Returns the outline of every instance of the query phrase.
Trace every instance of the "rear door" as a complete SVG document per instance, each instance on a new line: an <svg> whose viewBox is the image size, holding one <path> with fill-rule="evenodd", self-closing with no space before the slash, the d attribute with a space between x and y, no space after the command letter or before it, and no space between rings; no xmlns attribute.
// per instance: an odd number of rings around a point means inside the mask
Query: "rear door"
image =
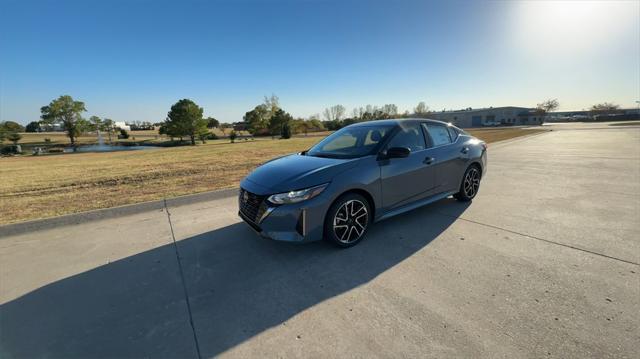
<svg viewBox="0 0 640 359"><path fill-rule="evenodd" d="M459 134L452 128L444 124L427 122L422 124L423 127L427 133L433 146L432 148L434 160L435 182L436 188L433 193L437 193L453 191L458 189L464 166L468 157L468 148L465 148L463 141L459 140Z"/></svg>
<svg viewBox="0 0 640 359"><path fill-rule="evenodd" d="M401 123L401 128L391 139L385 148L404 147L411 149L409 156L405 158L397 158L380 160L381 176L381 189L383 205L387 210L395 208L423 198L429 195L435 186L434 181L435 176L432 167L432 150L427 148L427 143L423 132L420 127L420 123Z"/></svg>

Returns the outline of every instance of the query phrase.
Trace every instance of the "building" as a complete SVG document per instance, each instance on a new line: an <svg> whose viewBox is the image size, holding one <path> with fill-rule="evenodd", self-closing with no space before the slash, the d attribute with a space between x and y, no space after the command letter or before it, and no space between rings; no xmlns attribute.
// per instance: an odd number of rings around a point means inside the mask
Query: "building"
<svg viewBox="0 0 640 359"><path fill-rule="evenodd" d="M240 122L235 122L232 124L234 132L235 131L243 131L247 130L248 126L248 124L244 121Z"/></svg>
<svg viewBox="0 0 640 359"><path fill-rule="evenodd" d="M121 121L117 121L115 122L114 123L114 127L120 129L124 130L129 131L131 130L130 126L125 123L126 122Z"/></svg>
<svg viewBox="0 0 640 359"><path fill-rule="evenodd" d="M464 110L452 111L434 112L430 117L440 121L449 122L459 127L465 128L472 127L494 126L501 125L538 125L542 124L544 116L540 116L534 108L517 107L510 106L506 107L494 107L479 109L473 109L469 108Z"/></svg>

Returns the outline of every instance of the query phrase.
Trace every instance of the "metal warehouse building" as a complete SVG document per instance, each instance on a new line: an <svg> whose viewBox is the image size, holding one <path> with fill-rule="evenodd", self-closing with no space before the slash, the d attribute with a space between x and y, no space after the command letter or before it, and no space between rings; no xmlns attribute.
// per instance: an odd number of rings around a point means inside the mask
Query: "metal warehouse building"
<svg viewBox="0 0 640 359"><path fill-rule="evenodd" d="M497 107L478 109L469 109L457 111L446 111L433 113L431 117L437 120L451 123L459 127L477 127L497 125L538 125L542 123L543 118L533 108L515 107Z"/></svg>

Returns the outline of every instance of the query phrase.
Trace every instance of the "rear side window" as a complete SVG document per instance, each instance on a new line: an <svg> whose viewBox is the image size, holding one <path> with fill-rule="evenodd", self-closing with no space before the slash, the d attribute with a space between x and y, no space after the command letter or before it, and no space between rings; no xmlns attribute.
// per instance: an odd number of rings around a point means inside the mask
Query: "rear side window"
<svg viewBox="0 0 640 359"><path fill-rule="evenodd" d="M448 144L452 142L448 129L446 126L427 123L428 124L423 124L433 143L433 146L440 146Z"/></svg>

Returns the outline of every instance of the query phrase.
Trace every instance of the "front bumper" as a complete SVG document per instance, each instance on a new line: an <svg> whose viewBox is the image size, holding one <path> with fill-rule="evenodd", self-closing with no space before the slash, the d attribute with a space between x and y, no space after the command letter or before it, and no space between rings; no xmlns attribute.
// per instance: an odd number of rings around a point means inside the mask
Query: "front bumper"
<svg viewBox="0 0 640 359"><path fill-rule="evenodd" d="M307 242L321 240L323 235L324 218L330 203L330 198L325 198L326 189L322 194L312 199L304 201L299 203L274 206L269 205L265 215L262 216L261 220L253 220L239 209L238 214L244 221L262 237L268 238L281 241L296 242ZM239 198L239 207L242 207L241 202L243 198ZM242 188L249 191L251 190Z"/></svg>

